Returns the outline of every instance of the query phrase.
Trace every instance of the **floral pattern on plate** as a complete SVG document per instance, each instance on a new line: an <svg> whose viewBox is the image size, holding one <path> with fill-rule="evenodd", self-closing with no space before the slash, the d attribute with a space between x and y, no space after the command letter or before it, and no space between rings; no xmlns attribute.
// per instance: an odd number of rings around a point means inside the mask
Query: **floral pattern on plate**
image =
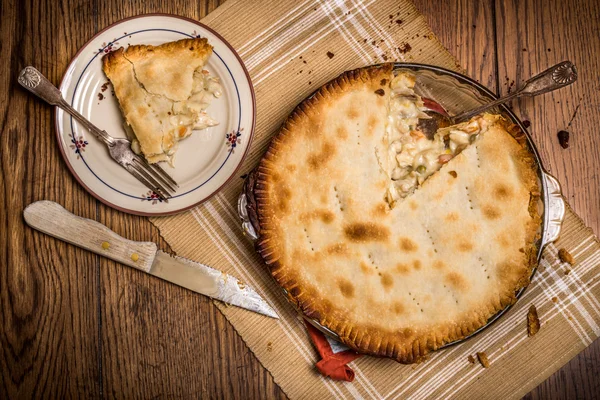
<svg viewBox="0 0 600 400"><path fill-rule="evenodd" d="M235 130L227 134L226 135L226 144L229 151L233 153L237 145L241 143L241 141L240 137L242 136L242 132L245 128L241 128L239 131L235 131Z"/></svg>
<svg viewBox="0 0 600 400"><path fill-rule="evenodd" d="M71 143L70 148L74 150L75 154L77 154L77 159L81 159L80 158L81 153L85 151L85 147L89 144L83 137L84 136L75 137L73 133L70 133L69 136L71 140Z"/></svg>
<svg viewBox="0 0 600 400"><path fill-rule="evenodd" d="M143 194L142 193L142 197L141 201L148 201L153 205L164 202L168 204L168 200L166 199L161 198L157 193L151 190L150 189L147 193Z"/></svg>

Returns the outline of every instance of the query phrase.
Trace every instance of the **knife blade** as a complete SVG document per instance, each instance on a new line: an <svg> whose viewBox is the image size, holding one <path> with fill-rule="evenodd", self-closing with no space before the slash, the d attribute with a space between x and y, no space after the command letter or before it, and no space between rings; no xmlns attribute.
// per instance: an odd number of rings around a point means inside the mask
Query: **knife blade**
<svg viewBox="0 0 600 400"><path fill-rule="evenodd" d="M254 289L240 282L237 278L205 265L179 256L172 256L158 249L149 273L155 276L188 289L242 308L275 318L279 318L276 313Z"/></svg>
<svg viewBox="0 0 600 400"><path fill-rule="evenodd" d="M55 202L49 201L38 201L27 206L23 212L26 223L31 227L49 235L165 280L206 296L274 318L278 318L276 312L254 289L240 282L237 278L205 265L179 256L172 256L158 249L156 243L131 241L122 237L98 222L74 215Z"/></svg>

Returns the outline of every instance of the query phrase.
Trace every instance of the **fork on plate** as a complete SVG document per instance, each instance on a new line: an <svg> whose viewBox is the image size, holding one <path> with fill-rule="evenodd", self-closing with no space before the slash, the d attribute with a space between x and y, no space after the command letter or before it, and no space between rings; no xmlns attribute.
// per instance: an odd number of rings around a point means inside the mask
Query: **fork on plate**
<svg viewBox="0 0 600 400"><path fill-rule="evenodd" d="M158 165L149 163L143 158L134 153L131 149L131 143L128 139L114 138L105 131L98 128L77 111L63 98L59 89L55 86L35 68L28 66L19 73L18 80L19 84L46 102L60 108L69 114L107 146L110 156L121 166L148 188L164 199L171 198L178 188L176 181L171 177Z"/></svg>

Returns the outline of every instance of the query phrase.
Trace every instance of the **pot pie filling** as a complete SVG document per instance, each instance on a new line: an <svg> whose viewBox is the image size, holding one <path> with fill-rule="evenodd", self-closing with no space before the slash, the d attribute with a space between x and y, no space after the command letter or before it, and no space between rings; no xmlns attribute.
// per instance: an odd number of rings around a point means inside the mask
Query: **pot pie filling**
<svg viewBox="0 0 600 400"><path fill-rule="evenodd" d="M391 181L386 196L386 200L392 207L395 202L408 196L429 177L463 150L470 144L475 142L480 134L486 131L488 126L497 121L498 116L486 114L474 118L467 122L450 127L439 129L432 139L427 138L417 127L419 119L428 119L422 99L414 92L415 77L412 73L400 72L390 82L389 114L386 130L387 139L389 143L388 152L388 164L385 169Z"/></svg>
<svg viewBox="0 0 600 400"><path fill-rule="evenodd" d="M440 129L431 141L415 128L425 109L419 96L414 93L415 76L405 73L394 75L391 63L347 72L326 85L295 109L273 140L253 175L248 214L256 216L257 250L290 300L305 315L336 333L343 343L362 353L393 358L403 363L419 362L431 351L476 331L492 316L516 300L515 292L527 285L537 259L536 239L542 219L534 205L539 197L537 167L521 133L514 132L500 116L486 114L455 126Z"/></svg>
<svg viewBox="0 0 600 400"><path fill-rule="evenodd" d="M211 117L205 110L209 107L213 99L221 97L223 89L219 78L211 75L209 71L205 69L197 69L193 75L193 82L191 94L187 100L181 101L174 101L171 108L167 113L167 118L172 128L177 130L177 139L181 140L191 135L192 131L205 129L219 124L219 122ZM138 155L143 154L139 141L136 136L129 123L124 121L123 126L128 138L131 142L131 148ZM177 143L171 147L164 146L165 155L151 158L158 161L167 160L173 166L172 160L177 148ZM155 96L152 93L147 96Z"/></svg>

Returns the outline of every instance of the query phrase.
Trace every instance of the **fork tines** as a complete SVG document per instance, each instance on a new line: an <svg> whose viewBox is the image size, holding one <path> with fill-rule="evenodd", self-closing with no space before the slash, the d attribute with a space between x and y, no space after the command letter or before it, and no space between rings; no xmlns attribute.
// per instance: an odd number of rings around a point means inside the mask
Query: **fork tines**
<svg viewBox="0 0 600 400"><path fill-rule="evenodd" d="M131 163L126 166L126 169L141 182L146 186L151 189L162 198L165 199L171 198L179 186L177 184L160 166L154 164L150 164L142 158L136 155L134 155Z"/></svg>

